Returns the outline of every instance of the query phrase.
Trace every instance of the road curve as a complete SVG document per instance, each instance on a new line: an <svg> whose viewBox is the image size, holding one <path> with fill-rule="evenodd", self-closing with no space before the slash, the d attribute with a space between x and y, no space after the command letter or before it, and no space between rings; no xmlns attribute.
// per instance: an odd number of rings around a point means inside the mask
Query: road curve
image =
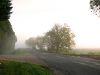
<svg viewBox="0 0 100 75"><path fill-rule="evenodd" d="M100 75L100 61L99 61L92 59L79 57L69 56L58 55L53 53L46 53L34 52L34 54L48 65L51 67L61 71L63 74L64 75Z"/></svg>

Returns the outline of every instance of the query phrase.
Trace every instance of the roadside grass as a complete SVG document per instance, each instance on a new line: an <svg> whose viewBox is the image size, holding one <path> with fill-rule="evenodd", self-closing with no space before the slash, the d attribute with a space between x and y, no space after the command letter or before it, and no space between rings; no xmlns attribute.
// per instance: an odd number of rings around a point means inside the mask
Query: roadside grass
<svg viewBox="0 0 100 75"><path fill-rule="evenodd" d="M67 56L71 56L82 57L91 58L95 59L100 60L100 49L74 49L72 50L67 50L69 51L64 50L59 53L56 54L59 54Z"/></svg>
<svg viewBox="0 0 100 75"><path fill-rule="evenodd" d="M9 61L0 61L0 75L53 75L52 71L49 71L51 70L44 68L46 67L42 67L41 65L26 63L21 62Z"/></svg>
<svg viewBox="0 0 100 75"><path fill-rule="evenodd" d="M72 56L83 57L95 59L100 60L100 50L92 49L94 50L86 49L81 49L83 50L79 49L81 50L70 50L69 52L65 52L64 55Z"/></svg>
<svg viewBox="0 0 100 75"><path fill-rule="evenodd" d="M27 48L17 48L19 49L15 49L11 54L16 55L29 55L33 52L29 49Z"/></svg>

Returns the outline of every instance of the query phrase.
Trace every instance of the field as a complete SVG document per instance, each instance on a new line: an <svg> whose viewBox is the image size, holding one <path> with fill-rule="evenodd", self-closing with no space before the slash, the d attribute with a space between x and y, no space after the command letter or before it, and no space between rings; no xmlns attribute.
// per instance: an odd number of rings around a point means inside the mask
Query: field
<svg viewBox="0 0 100 75"><path fill-rule="evenodd" d="M85 57L95 59L100 60L100 49L74 49L76 50L69 51L68 55L77 56Z"/></svg>

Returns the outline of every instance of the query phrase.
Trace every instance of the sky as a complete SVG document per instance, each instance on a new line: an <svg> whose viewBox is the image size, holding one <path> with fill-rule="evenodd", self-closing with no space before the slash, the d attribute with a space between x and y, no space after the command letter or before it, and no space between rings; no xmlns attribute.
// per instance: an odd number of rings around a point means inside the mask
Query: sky
<svg viewBox="0 0 100 75"><path fill-rule="evenodd" d="M89 5L89 1L91 0L12 0L13 12L11 16L10 21L17 37L17 40L16 47L24 47L25 45L25 40L26 40L31 37L34 37L45 34L45 33L53 27L53 25L57 23L62 24L67 23L70 27L71 29L74 33L76 37L74 38L76 45L75 47L78 48L100 48L100 18L93 14L90 9Z"/></svg>

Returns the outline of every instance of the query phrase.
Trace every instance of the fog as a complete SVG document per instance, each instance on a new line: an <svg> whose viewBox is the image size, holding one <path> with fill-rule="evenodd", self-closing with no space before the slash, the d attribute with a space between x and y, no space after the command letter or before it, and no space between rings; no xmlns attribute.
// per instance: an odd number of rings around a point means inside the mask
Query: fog
<svg viewBox="0 0 100 75"><path fill-rule="evenodd" d="M42 35L53 27L53 25L57 23L61 24L66 23L70 26L72 30L75 34L76 49L77 48L99 48L100 46L100 39L99 41L100 35L99 36L100 29L100 18L99 18L91 12L89 5L89 1L91 0L79 0L75 1L71 0L70 1L62 0L57 1L57 0L53 1L55 0L43 0L42 3L40 0L36 1L35 0L31 1L27 0L24 0L24 3L23 0L14 0L12 1L13 5L13 12L10 19L12 26L16 34L18 40L17 41L16 47L22 46L23 47L25 46L24 41L31 37ZM38 4L38 2L41 2L41 3Z"/></svg>
<svg viewBox="0 0 100 75"><path fill-rule="evenodd" d="M100 0L5 0L0 0L0 75L100 75L100 15L99 17L92 12L91 13L90 4L92 3L97 6L98 6L98 11L96 10L99 15L100 11ZM11 5L10 1L13 3ZM94 7L95 9L95 6L91 7L93 8Z"/></svg>

